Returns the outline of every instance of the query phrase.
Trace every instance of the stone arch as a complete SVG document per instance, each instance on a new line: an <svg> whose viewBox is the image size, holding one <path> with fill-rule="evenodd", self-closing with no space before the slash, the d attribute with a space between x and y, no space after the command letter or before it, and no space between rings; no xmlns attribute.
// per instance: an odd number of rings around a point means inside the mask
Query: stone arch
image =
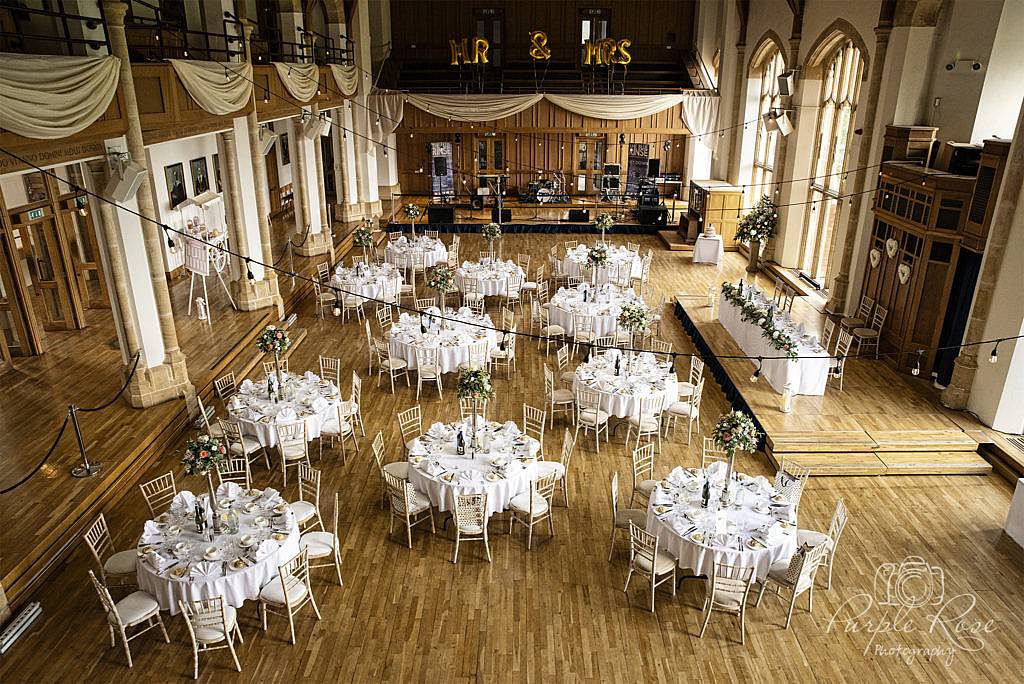
<svg viewBox="0 0 1024 684"><path fill-rule="evenodd" d="M788 56L784 44L776 32L770 29L762 35L751 54L748 66L748 77L753 77L758 76L765 61L771 52L773 47L777 49L781 55L785 68L790 68Z"/></svg>
<svg viewBox="0 0 1024 684"><path fill-rule="evenodd" d="M867 45L855 27L847 20L838 18L822 32L812 45L804 65L804 77L811 78L818 78L821 74L822 67L832 55L834 50L848 40L852 41L855 47L860 51L864 64L862 75L862 80L866 80L870 70L870 60L871 56L867 49Z"/></svg>

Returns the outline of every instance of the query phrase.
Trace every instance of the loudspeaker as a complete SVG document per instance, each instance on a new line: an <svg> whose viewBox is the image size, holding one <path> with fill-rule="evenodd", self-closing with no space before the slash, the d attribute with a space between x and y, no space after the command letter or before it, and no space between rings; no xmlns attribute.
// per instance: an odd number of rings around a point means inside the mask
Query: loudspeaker
<svg viewBox="0 0 1024 684"><path fill-rule="evenodd" d="M647 207L639 209L639 221L641 225L650 226L666 226L668 213L667 208L663 207Z"/></svg>
<svg viewBox="0 0 1024 684"><path fill-rule="evenodd" d="M789 96L793 95L795 83L795 73L792 71L786 71L781 74L777 78L780 96Z"/></svg>
<svg viewBox="0 0 1024 684"><path fill-rule="evenodd" d="M146 168L137 163L128 161L118 173L113 174L104 190L104 195L115 202L122 203L127 201L134 197L147 174Z"/></svg>
<svg viewBox="0 0 1024 684"><path fill-rule="evenodd" d="M500 222L498 216L498 207L491 207L491 222L509 223L512 219L512 213L511 209L503 209L502 208Z"/></svg>
<svg viewBox="0 0 1024 684"><path fill-rule="evenodd" d="M484 198L477 196L471 198L470 202L472 209L477 210L482 209L484 205Z"/></svg>
<svg viewBox="0 0 1024 684"><path fill-rule="evenodd" d="M259 141L261 150L263 155L267 155L279 136L265 127L261 127L259 130Z"/></svg>
<svg viewBox="0 0 1024 684"><path fill-rule="evenodd" d="M658 177L660 174L660 159L655 158L651 159L648 159L648 166L647 177Z"/></svg>
<svg viewBox="0 0 1024 684"><path fill-rule="evenodd" d="M569 209L569 221L583 223L589 222L589 217L590 213L589 210L581 209Z"/></svg>
<svg viewBox="0 0 1024 684"><path fill-rule="evenodd" d="M445 157L433 157L433 175L436 177L447 176L447 166Z"/></svg>
<svg viewBox="0 0 1024 684"><path fill-rule="evenodd" d="M309 119L304 126L303 130L306 137L314 139L319 135L326 135L329 129L329 122L318 116Z"/></svg>
<svg viewBox="0 0 1024 684"><path fill-rule="evenodd" d="M776 119L777 126L780 134L784 137L789 135L794 129L791 121L787 113L783 112Z"/></svg>
<svg viewBox="0 0 1024 684"><path fill-rule="evenodd" d="M462 143L462 137L461 133L455 133L454 136L454 143L458 145Z"/></svg>
<svg viewBox="0 0 1024 684"><path fill-rule="evenodd" d="M455 209L451 206L428 206L427 211L429 224L453 224L455 221Z"/></svg>
<svg viewBox="0 0 1024 684"><path fill-rule="evenodd" d="M607 176L618 176L620 173L620 164L603 164L603 174Z"/></svg>

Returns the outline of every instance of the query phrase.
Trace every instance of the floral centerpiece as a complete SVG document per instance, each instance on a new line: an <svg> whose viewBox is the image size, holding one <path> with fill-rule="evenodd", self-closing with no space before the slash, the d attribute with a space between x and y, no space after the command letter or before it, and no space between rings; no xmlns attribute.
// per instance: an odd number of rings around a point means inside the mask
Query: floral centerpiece
<svg viewBox="0 0 1024 684"><path fill-rule="evenodd" d="M730 504L733 499L733 493L730 487L736 452L743 451L752 453L757 450L761 435L750 416L743 412L734 410L722 415L716 424L712 434L712 438L716 447L726 452L728 460L723 500Z"/></svg>
<svg viewBox="0 0 1024 684"><path fill-rule="evenodd" d="M491 374L484 368L465 367L460 373L457 389L457 395L460 399L467 399L472 400L474 407L472 423L473 423L473 436L471 442L471 447L474 457L477 444L477 425L479 410L479 404L494 399L495 391L491 382Z"/></svg>
<svg viewBox="0 0 1024 684"><path fill-rule="evenodd" d="M493 262L495 255L494 243L499 240L502 236L501 226L497 223L491 222L483 226L481 230L482 238L488 242L489 257Z"/></svg>
<svg viewBox="0 0 1024 684"><path fill-rule="evenodd" d="M453 269L446 265L442 264L434 268L430 273L427 280L427 286L440 294L441 311L443 316L446 308L445 299L446 293L451 292L455 290L455 275Z"/></svg>
<svg viewBox="0 0 1024 684"><path fill-rule="evenodd" d="M408 203L403 205L402 209L404 216L414 223L422 214L422 210L414 203Z"/></svg>
<svg viewBox="0 0 1024 684"><path fill-rule="evenodd" d="M757 203L753 209L742 217L738 224L735 240L750 243L750 260L747 268L748 272L756 272L761 245L767 242L774 234L778 220L777 207L768 196L764 195Z"/></svg>
<svg viewBox="0 0 1024 684"><path fill-rule="evenodd" d="M353 235L354 245L363 250L364 261L368 261L368 251L373 245L373 233L372 228L368 225L358 227L354 230Z"/></svg>
<svg viewBox="0 0 1024 684"><path fill-rule="evenodd" d="M601 232L601 237L603 243L605 240L605 232L614 226L614 220L610 213L603 212L598 214L595 221L595 225Z"/></svg>
<svg viewBox="0 0 1024 684"><path fill-rule="evenodd" d="M213 486L212 473L216 471L217 467L227 461L227 448L214 436L203 434L187 442L182 462L187 475L204 476L207 480L209 497L213 518L214 533L219 533L221 529L221 520L216 499L215 490Z"/></svg>
<svg viewBox="0 0 1024 684"><path fill-rule="evenodd" d="M632 333L637 333L647 328L650 323L650 312L647 307L636 303L622 305L618 319L618 325Z"/></svg>
<svg viewBox="0 0 1024 684"><path fill-rule="evenodd" d="M265 329L256 339L256 346L262 353L274 355L276 382L277 380L277 392L281 393L283 386L283 379L280 366L280 356L289 349L291 342L288 330L274 325L268 325Z"/></svg>
<svg viewBox="0 0 1024 684"><path fill-rule="evenodd" d="M607 246L603 243L599 243L588 249L587 260L592 267L599 267L608 263L609 255Z"/></svg>
<svg viewBox="0 0 1024 684"><path fill-rule="evenodd" d="M786 330L776 325L773 312L770 307L758 304L746 298L735 284L727 282L722 284L722 291L726 300L740 309L740 317L742 321L752 323L761 329L762 335L773 348L783 352L788 358L793 359L798 357L798 344Z"/></svg>

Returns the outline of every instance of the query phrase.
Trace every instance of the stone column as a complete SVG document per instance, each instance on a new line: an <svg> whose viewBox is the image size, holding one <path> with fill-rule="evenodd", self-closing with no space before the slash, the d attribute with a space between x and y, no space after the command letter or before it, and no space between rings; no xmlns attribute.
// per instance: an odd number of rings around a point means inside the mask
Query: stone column
<svg viewBox="0 0 1024 684"><path fill-rule="evenodd" d="M774 160L773 180L777 182L782 181L785 177L787 152L789 136L784 136L780 134L777 139ZM797 35L790 39L789 44L790 48L787 69L799 63L800 42L801 38ZM764 262L774 261L776 243L779 237L780 227L776 227L776 236L769 240L764 250L762 258ZM776 194L774 188L770 186L759 189L758 195L768 195L776 204L780 204L780 196ZM793 94L782 102L784 109L794 100L796 91L800 86L800 79L795 76ZM798 116L798 111L794 108L788 115L795 126ZM782 214L780 209L779 225L782 226Z"/></svg>
<svg viewBox="0 0 1024 684"><path fill-rule="evenodd" d="M153 293L157 309L164 348L164 358L162 364L150 367L143 372L135 374L129 396L143 405L151 405L170 399L193 394L195 390L189 382L184 356L179 347L165 273L162 247L164 238L156 222L144 219L141 224ZM124 98L126 118L128 122L126 137L129 154L135 163L145 165L146 158L131 65L123 20L129 6L120 0L102 0L112 54L120 59L119 87ZM136 198L140 214L151 218L156 216L151 185L145 182L140 185Z"/></svg>
<svg viewBox="0 0 1024 684"><path fill-rule="evenodd" d="M323 254L330 254L333 263L333 243L332 228L328 215L325 189L322 142L324 136L316 135L312 142L311 148L314 157L318 205L315 209L307 205L307 219L312 225L310 235L304 244L296 249L301 256L313 256ZM318 104L314 102L311 112L314 117L320 116L320 109ZM319 231L313 232L316 227L319 220ZM304 163L303 171L308 167Z"/></svg>
<svg viewBox="0 0 1024 684"><path fill-rule="evenodd" d="M294 118L289 122L291 130L293 164L292 165L293 205L294 209L295 235L293 242L300 241L307 225L311 224L309 205L309 195L307 188L305 142L304 127L301 118Z"/></svg>
<svg viewBox="0 0 1024 684"><path fill-rule="evenodd" d="M744 113L742 105L742 99L746 61L745 53L746 47L743 37L735 46L735 57L737 61L734 77L733 94L731 107L733 120L737 123L741 123L744 117ZM727 178L734 184L738 184L740 160L744 130L741 125L733 130L729 144L728 173ZM688 144L701 144L691 138ZM719 123L719 128L724 127L723 123Z"/></svg>
<svg viewBox="0 0 1024 684"><path fill-rule="evenodd" d="M371 140L370 111L368 107L368 96L373 85L368 75L372 72L371 46L372 42L368 2L358 2L354 14L355 50L355 65L360 68L359 88L353 99L356 104L352 105L353 124L355 149L355 168L359 199L365 216L370 217L379 216L382 212L378 188L376 146Z"/></svg>
<svg viewBox="0 0 1024 684"><path fill-rule="evenodd" d="M997 282L1008 248L1010 234L1018 208L1024 180L1024 107L1022 107L1013 137L1013 141L1004 173L998 202L985 249L984 261L964 340L969 345L983 340ZM954 362L954 369L950 383L940 396L942 404L953 409L963 409L967 407L978 366L979 345L962 347ZM1012 344L1005 344L1000 355L1008 357ZM1007 336L1017 334L1011 330Z"/></svg>
<svg viewBox="0 0 1024 684"><path fill-rule="evenodd" d="M877 177L877 169L862 169L854 172L852 188L844 189L852 203L848 217L842 250L840 265L832 283L830 300L826 307L827 311L841 313L845 311L850 279L850 272L856 244L866 181ZM876 29L876 46L872 59L870 79L867 98L862 106L865 112L861 142L858 157L858 166L862 167L870 164L876 115L889 38L892 28L891 18L882 17Z"/></svg>
<svg viewBox="0 0 1024 684"><path fill-rule="evenodd" d="M242 204L243 192L238 169L235 133L233 129L219 133L224 149L223 159L225 167L225 192L231 208L232 224L229 228L230 243L233 251L241 255L236 273L236 277L230 284L233 296L242 310L251 310L258 308L251 305L259 299L254 282L249 281L244 259L251 256L245 229L245 216Z"/></svg>

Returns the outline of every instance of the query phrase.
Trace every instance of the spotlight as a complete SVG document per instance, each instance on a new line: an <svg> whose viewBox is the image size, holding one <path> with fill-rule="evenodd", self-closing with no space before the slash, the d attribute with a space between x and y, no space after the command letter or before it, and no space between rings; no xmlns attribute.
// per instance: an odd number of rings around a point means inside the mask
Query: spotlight
<svg viewBox="0 0 1024 684"><path fill-rule="evenodd" d="M762 357L758 357L758 366L750 378L751 383L756 383L759 379L761 375L763 363Z"/></svg>
<svg viewBox="0 0 1024 684"><path fill-rule="evenodd" d="M620 133L618 137L618 141L620 145L625 143L625 135L624 133Z"/></svg>
<svg viewBox="0 0 1024 684"><path fill-rule="evenodd" d="M992 364L998 363L998 340L993 347L992 351L989 358L989 362Z"/></svg>

